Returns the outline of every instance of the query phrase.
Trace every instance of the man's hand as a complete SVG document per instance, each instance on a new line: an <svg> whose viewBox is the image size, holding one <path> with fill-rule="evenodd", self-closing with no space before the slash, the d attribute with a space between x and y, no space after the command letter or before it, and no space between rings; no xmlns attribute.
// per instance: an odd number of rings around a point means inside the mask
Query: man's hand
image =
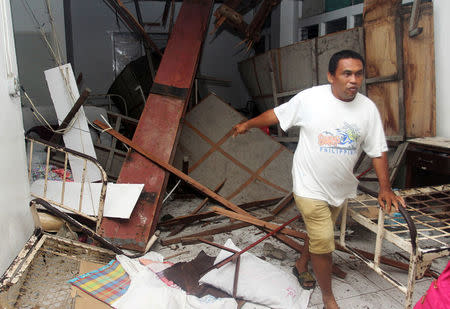
<svg viewBox="0 0 450 309"><path fill-rule="evenodd" d="M387 213L391 213L391 207L393 206L397 212L399 206L404 207L406 207L406 205L403 198L400 196L395 195L395 194L390 188L388 189L383 189L385 190L380 189L378 196L378 201L383 210Z"/></svg>
<svg viewBox="0 0 450 309"><path fill-rule="evenodd" d="M249 129L246 121L242 123L238 124L233 127L233 137L237 136L237 135L246 133Z"/></svg>

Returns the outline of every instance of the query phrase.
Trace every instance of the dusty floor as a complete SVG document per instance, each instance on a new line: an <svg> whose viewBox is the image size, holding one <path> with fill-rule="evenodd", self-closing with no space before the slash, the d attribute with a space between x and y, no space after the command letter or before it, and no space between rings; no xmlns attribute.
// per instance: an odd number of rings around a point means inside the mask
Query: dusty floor
<svg viewBox="0 0 450 309"><path fill-rule="evenodd" d="M333 255L334 262L348 274L344 280L333 276L333 288L337 301L341 308L403 308L404 294L356 258L344 252L336 251ZM295 251L272 237L250 250L254 254L283 269L290 272L298 256ZM160 252L164 257L172 256L178 253L183 253L169 260L173 262L192 260L201 250L212 256L217 256L219 249L203 244L162 246L159 242L151 249ZM255 227L248 227L226 233L214 235L214 242L222 244L230 237L238 247L243 248L261 238L264 234ZM349 227L351 235L347 237L347 244L353 247L371 252L374 252L375 240L375 234L360 226L354 224ZM167 202L163 207L161 215L170 214L175 217L188 213L198 205L201 200L176 200ZM219 219L203 220L202 223L190 226L178 235L184 235L206 229L229 222L229 218L221 221ZM383 256L403 262L408 263L404 258L405 252L390 243L386 242L383 246ZM424 278L417 281L413 297L413 305L423 295L428 288L432 280L431 278ZM279 260L264 256L264 243L270 243L276 248L286 253L285 259ZM323 307L320 288L316 287L310 299L309 308L319 309ZM298 214L293 206L288 206L277 218L274 222L283 223ZM385 270L402 283L406 283L407 272L385 265ZM445 267L448 261L448 256L434 261L431 268L440 273ZM290 226L304 231L302 222L295 222ZM258 210L255 214L268 215L270 208L266 210ZM162 231L160 236L161 240L168 235L168 231Z"/></svg>
<svg viewBox="0 0 450 309"><path fill-rule="evenodd" d="M31 269L26 277L25 284L21 285L19 292L20 296L14 304L13 308L71 308L75 304L70 296L70 285L67 280L73 278L78 273L79 263L77 259L67 258L63 259L44 250L35 257ZM382 308L403 308L404 294L374 272L362 262L350 255L337 250L333 255L334 262L348 275L344 280L333 276L333 288L339 306L346 309L359 308L373 309ZM299 254L274 238L270 237L249 251L255 255L279 267L290 273ZM178 244L167 246L162 246L160 240L166 238L169 232L162 230L158 240L151 249L160 253L171 262L188 261L193 260L202 249L210 256L216 256L220 249L204 244L186 245ZM243 248L259 239L264 235L258 228L252 226L230 232L214 235L214 242L222 244L229 238L239 247ZM375 234L360 226L353 224L348 229L347 245L367 251L374 252ZM201 202L200 198L192 200L175 200L166 202L163 206L161 216L168 214L175 216L188 214ZM211 218L187 227L180 235L184 235L201 231L229 223L229 219ZM403 251L390 243L386 242L383 248L383 256L406 263ZM417 281L413 297L413 305L425 293L431 282L432 278L424 278ZM274 222L280 224L297 215L297 211L291 205L278 215ZM311 296L308 308L321 309L323 306L319 287L316 287ZM406 283L407 272L392 267L384 266L385 270L402 283ZM264 244L272 244L277 253L284 252L285 256L281 259L270 258L264 251ZM431 268L437 272L441 272L445 267L448 261L448 256L434 261ZM270 207L253 212L256 216L264 216L269 214ZM290 226L296 229L303 230L303 225L299 220ZM245 309L256 309L254 305L247 305ZM105 264L112 256L104 260Z"/></svg>

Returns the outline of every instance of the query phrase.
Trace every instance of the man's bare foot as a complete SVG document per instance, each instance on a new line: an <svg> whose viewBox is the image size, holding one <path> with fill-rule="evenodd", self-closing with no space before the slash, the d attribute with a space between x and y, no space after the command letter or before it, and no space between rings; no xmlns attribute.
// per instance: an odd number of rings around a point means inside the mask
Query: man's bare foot
<svg viewBox="0 0 450 309"><path fill-rule="evenodd" d="M336 302L334 298L334 297L331 299L323 299L324 303L324 309L339 309L339 307Z"/></svg>

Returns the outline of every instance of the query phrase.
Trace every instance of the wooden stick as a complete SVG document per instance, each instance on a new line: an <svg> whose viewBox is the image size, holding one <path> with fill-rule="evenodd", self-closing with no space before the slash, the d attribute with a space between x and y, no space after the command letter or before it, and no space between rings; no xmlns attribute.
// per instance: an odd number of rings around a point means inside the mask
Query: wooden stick
<svg viewBox="0 0 450 309"><path fill-rule="evenodd" d="M162 245L165 246L178 243L182 241L182 239L186 238L190 238L199 237L218 234L221 233L229 232L233 230L238 229L249 226L252 224L245 222L240 222L238 223L222 225L218 227L209 230L205 230L200 232L188 235L180 236L167 239L162 239L161 242ZM262 218L262 220L266 220L269 221L275 218L272 214L270 216Z"/></svg>
<svg viewBox="0 0 450 309"><path fill-rule="evenodd" d="M245 215L234 213L236 212L229 211L223 208L215 206L210 207L213 211L217 213L231 218L250 223L254 225L264 227L273 230L279 230L279 225L267 222L256 218L252 216ZM302 239L306 239L306 233L301 232L288 228L284 228L279 232Z"/></svg>
<svg viewBox="0 0 450 309"><path fill-rule="evenodd" d="M199 220L208 218L218 216L215 212L211 211L199 213L198 214L181 216L158 223L160 227L164 226L164 227L178 224L189 223ZM244 210L252 208L261 208L271 206L281 200L281 198L275 198L271 199L265 200L250 202L237 205Z"/></svg>
<svg viewBox="0 0 450 309"><path fill-rule="evenodd" d="M79 110L86 101L91 92L91 90L87 88L86 88L79 97L57 129L58 130L62 130L67 128L74 117ZM49 142L59 144L59 138L64 134L60 133L54 133L54 135L50 138Z"/></svg>
<svg viewBox="0 0 450 309"><path fill-rule="evenodd" d="M193 211L191 214L192 215L197 214L209 200L209 197L206 197ZM170 234L169 233L169 237L177 234L183 230L186 226L186 224L183 224L178 227L172 230ZM223 186L226 180L225 178L223 181L223 182L218 185L214 190L215 193L218 193Z"/></svg>

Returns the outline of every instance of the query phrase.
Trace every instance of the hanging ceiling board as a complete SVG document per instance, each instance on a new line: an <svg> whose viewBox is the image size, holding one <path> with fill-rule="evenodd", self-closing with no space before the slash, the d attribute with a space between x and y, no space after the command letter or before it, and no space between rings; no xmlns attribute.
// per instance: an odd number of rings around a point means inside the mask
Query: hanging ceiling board
<svg viewBox="0 0 450 309"><path fill-rule="evenodd" d="M221 190L220 194L234 203L242 203L265 199L274 198L286 195L292 188L291 170L293 157L293 153L259 129L253 129L245 134L232 138L232 127L246 119L242 115L218 97L211 94L187 113L176 154L175 164L179 166L186 155L189 160L189 175L194 179L212 189L226 179L225 183Z"/></svg>
<svg viewBox="0 0 450 309"><path fill-rule="evenodd" d="M424 30L419 35L411 38L408 33L410 13L402 14L403 24L404 75L404 80L406 128L406 133L407 137L415 137L436 136L436 94L435 72L434 33L433 10L433 3L421 3L418 26Z"/></svg>
<svg viewBox="0 0 450 309"><path fill-rule="evenodd" d="M70 63L48 70L44 72L58 119L59 125L66 116L70 111L80 95L77 86ZM65 147L88 155L96 159L96 155L90 133L83 107L81 107L75 116L73 125L63 136ZM82 177L84 166L84 160L73 156L69 155L69 161L74 180L78 182L82 182ZM101 176L97 167L91 162L87 162L86 171L86 181L90 182L100 180Z"/></svg>
<svg viewBox="0 0 450 309"><path fill-rule="evenodd" d="M172 163L181 126L180 121L184 115L197 69L203 41L208 28L212 5L212 0L185 0L182 4L175 24L160 64L149 96L132 140L144 150L165 162ZM116 245L124 248L143 251L150 237L155 230L168 178L168 173L135 151L130 151L123 165L117 183L144 183L143 192L129 220L115 220L107 217L103 220L100 229L100 234ZM182 94L181 96L171 95L174 91ZM159 91L154 87L160 84Z"/></svg>
<svg viewBox="0 0 450 309"><path fill-rule="evenodd" d="M128 219L130 216L143 188L143 184L122 184L108 183L107 186L103 217ZM83 192L81 210L79 208L80 203L81 183L75 182L65 182L64 199L63 205L70 208L90 216L97 216L98 212L99 202L102 183L85 183ZM47 181L46 194L44 198L44 190L45 182L42 178L32 183L30 190L33 195L41 197L50 202L52 201L61 203L61 193L63 189L63 182L50 180ZM54 205L62 211L68 212L67 210Z"/></svg>

